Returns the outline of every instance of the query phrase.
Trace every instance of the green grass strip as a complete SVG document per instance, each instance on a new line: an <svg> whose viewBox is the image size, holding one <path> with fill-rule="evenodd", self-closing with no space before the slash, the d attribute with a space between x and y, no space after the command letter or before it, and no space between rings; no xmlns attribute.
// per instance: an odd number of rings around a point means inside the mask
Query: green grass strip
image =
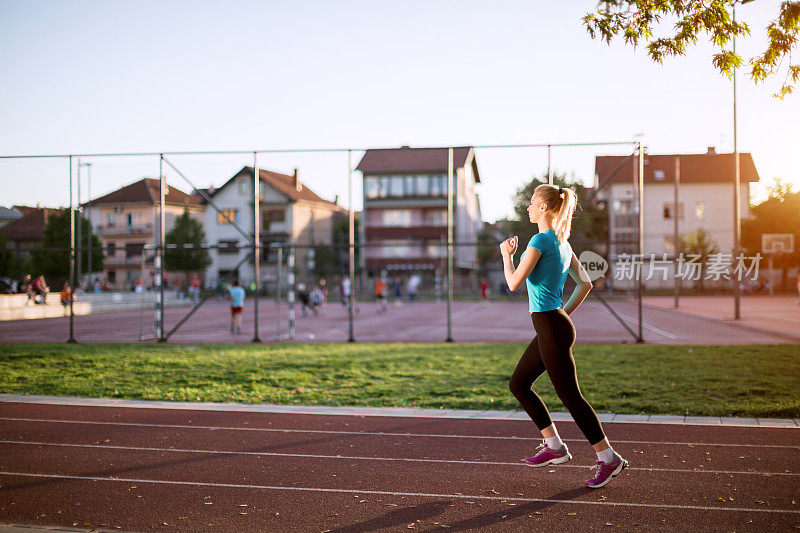
<svg viewBox="0 0 800 533"><path fill-rule="evenodd" d="M186 401L344 406L380 406L466 409L519 409L506 384L525 345L516 344L354 344L200 345L4 345L0 351L0 393ZM623 345L578 345L573 348L582 391L597 412L800 418L800 353L797 344L728 346ZM533 386L552 411L565 411L545 374Z"/></svg>

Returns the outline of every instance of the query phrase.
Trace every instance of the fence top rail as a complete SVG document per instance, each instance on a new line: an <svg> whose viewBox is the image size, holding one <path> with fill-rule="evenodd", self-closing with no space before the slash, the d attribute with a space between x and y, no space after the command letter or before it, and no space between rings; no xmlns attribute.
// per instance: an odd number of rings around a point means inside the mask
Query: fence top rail
<svg viewBox="0 0 800 533"><path fill-rule="evenodd" d="M0 159L32 159L82 157L132 157L190 155L236 155L270 153L340 153L364 151L376 149L397 149L394 147L374 147L370 148L360 147L334 148L287 148L236 150L165 151L151 152L85 153L59 154L32 154L0 155ZM639 141L598 141L596 142L555 143L470 145L468 146L477 149L506 149L529 148L551 148L562 147L639 145ZM418 146L414 149L437 149L448 148L449 146ZM462 146L454 144L453 148Z"/></svg>

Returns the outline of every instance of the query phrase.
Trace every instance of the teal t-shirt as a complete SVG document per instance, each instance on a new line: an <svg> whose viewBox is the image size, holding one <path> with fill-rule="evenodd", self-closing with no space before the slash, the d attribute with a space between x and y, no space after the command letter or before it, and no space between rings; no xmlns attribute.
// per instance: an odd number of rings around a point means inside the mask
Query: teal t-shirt
<svg viewBox="0 0 800 533"><path fill-rule="evenodd" d="M230 289L230 294L232 299L231 304L232 307L243 307L244 303L245 296L245 292L243 288L238 286L235 286Z"/></svg>
<svg viewBox="0 0 800 533"><path fill-rule="evenodd" d="M535 248L542 254L526 281L529 303L529 312L537 312L554 310L562 306L562 298L563 288L569 269L573 252L568 240L560 244L553 229L533 235L527 246Z"/></svg>

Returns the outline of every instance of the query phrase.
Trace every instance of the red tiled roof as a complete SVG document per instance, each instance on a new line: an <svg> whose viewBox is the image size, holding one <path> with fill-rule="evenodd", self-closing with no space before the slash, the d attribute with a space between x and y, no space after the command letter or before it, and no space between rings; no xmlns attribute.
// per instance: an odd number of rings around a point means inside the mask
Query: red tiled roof
<svg viewBox="0 0 800 533"><path fill-rule="evenodd" d="M84 204L94 206L98 205L139 204L143 203L150 204L156 204L159 200L159 179L145 178L136 182L118 189ZM165 200L167 205L180 206L193 206L200 205L200 199L194 195L189 195L178 189L172 186L168 186Z"/></svg>
<svg viewBox="0 0 800 533"><path fill-rule="evenodd" d="M0 231L6 239L15 241L32 240L39 241L43 238L43 234L47 221L47 217L53 214L61 213L62 209L46 208L22 206L14 206L14 209L22 213L22 217L3 226Z"/></svg>
<svg viewBox="0 0 800 533"><path fill-rule="evenodd" d="M645 183L674 183L675 157L680 158L680 182L733 182L734 176L734 154L726 153L721 154L710 152L703 154L645 155L644 179ZM596 156L595 173L600 184L627 156ZM760 180L750 153L740 153L740 170L741 182L756 182ZM608 183L632 183L633 175L633 163L629 159ZM664 175L663 179L655 179L655 170L663 171Z"/></svg>
<svg viewBox="0 0 800 533"><path fill-rule="evenodd" d="M296 176L282 174L259 168L259 178L293 201L302 200L322 204L329 206L340 208L337 203L323 199L306 186L301 184L300 191L297 190L296 181ZM212 197L228 185L231 181L244 174L252 177L254 171L252 166L245 166L225 183L214 191L210 196Z"/></svg>
<svg viewBox="0 0 800 533"><path fill-rule="evenodd" d="M367 150L364 156L355 169L365 174L386 174L436 172L447 172L448 162L448 148L411 148L406 146L396 149L377 149ZM454 168L459 168L465 165L469 156L472 151L472 147L457 147L453 149ZM476 166L474 168L476 181L480 182Z"/></svg>

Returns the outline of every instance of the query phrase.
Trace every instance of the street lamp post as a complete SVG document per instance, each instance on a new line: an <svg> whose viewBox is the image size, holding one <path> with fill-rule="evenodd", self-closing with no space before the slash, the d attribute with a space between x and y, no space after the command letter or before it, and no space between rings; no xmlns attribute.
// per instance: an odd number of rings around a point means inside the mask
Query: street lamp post
<svg viewBox="0 0 800 533"><path fill-rule="evenodd" d="M77 225L76 230L75 245L77 256L76 268L75 285L81 285L82 269L82 229L81 190L81 169L84 165L80 161L80 156L77 159L77 210ZM76 288L74 285L69 288L74 292Z"/></svg>
<svg viewBox="0 0 800 533"><path fill-rule="evenodd" d="M90 207L87 202L86 213L86 217L89 222L89 227L90 231L88 232L86 237L87 245L87 261L86 272L89 277L89 281L91 282L92 270L92 249L91 245L92 241L91 237L92 233L91 228L92 228L91 219L89 215ZM92 165L91 161L86 163L81 163L82 166L87 168L87 192L88 202L91 202L91 169ZM80 197L77 201L80 207Z"/></svg>
<svg viewBox="0 0 800 533"><path fill-rule="evenodd" d="M734 64L733 75L733 121L734 165L734 205L733 250L732 257L734 262L740 250L741 227L740 206L740 159L738 149L737 98L737 70ZM740 319L740 290L738 280L733 279L734 305L734 320ZM734 0L732 7L732 19L734 23L736 22L735 11L736 3L746 4L755 0ZM732 40L733 53L736 54L736 42L734 33Z"/></svg>

